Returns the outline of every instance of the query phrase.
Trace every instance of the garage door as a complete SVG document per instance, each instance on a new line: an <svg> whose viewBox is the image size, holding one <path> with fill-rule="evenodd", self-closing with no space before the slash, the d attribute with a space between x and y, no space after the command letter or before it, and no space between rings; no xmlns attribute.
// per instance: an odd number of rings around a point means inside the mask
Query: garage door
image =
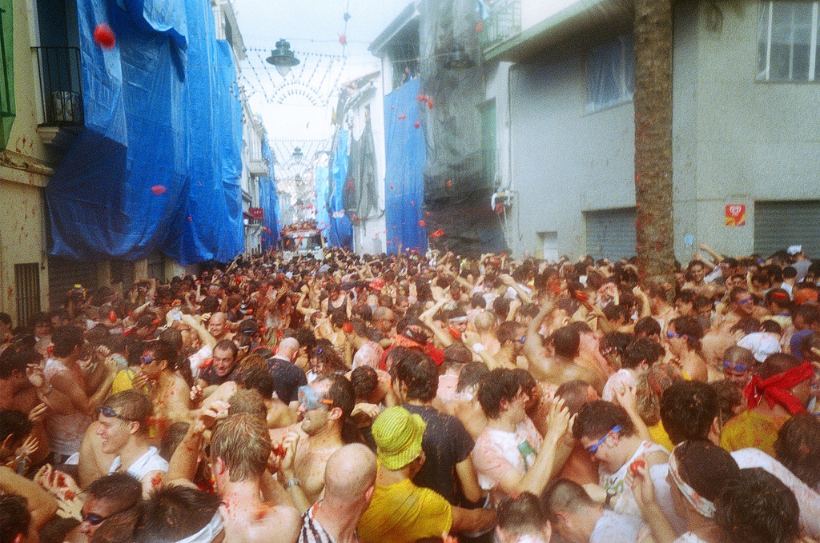
<svg viewBox="0 0 820 543"><path fill-rule="evenodd" d="M594 258L607 258L611 260L635 256L636 239L635 224L636 213L634 208L593 211L585 212L586 234L586 252Z"/></svg>
<svg viewBox="0 0 820 543"><path fill-rule="evenodd" d="M754 252L762 256L766 257L779 250L785 250L791 245L802 245L805 252L811 258L816 258L820 256L820 200L811 200L807 201L761 201L755 202L754 239Z"/></svg>

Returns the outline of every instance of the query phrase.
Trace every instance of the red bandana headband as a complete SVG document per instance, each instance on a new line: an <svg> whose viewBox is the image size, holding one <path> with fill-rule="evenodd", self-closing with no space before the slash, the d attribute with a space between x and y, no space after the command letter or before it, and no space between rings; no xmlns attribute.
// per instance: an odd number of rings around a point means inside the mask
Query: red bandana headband
<svg viewBox="0 0 820 543"><path fill-rule="evenodd" d="M789 389L813 376L813 370L810 363L805 362L796 367L765 379L755 375L743 391L747 400L749 408L755 408L760 402L764 397L770 407L779 404L785 408L793 415L805 412L805 407L791 393Z"/></svg>

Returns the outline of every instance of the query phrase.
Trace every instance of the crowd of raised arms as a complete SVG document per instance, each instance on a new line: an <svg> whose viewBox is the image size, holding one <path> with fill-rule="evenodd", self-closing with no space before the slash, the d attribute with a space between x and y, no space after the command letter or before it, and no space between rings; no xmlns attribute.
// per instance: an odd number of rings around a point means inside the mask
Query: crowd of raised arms
<svg viewBox="0 0 820 543"><path fill-rule="evenodd" d="M333 248L320 260L302 256L286 261L275 252L169 280L70 290L61 309L17 323L0 313L0 542L290 543L519 542L792 543L820 538L820 425L817 402L820 373L819 267L796 245L770 256L725 257L705 245L665 283L644 282L634 260L563 259L553 262L491 254L468 258L443 251L362 256Z"/></svg>

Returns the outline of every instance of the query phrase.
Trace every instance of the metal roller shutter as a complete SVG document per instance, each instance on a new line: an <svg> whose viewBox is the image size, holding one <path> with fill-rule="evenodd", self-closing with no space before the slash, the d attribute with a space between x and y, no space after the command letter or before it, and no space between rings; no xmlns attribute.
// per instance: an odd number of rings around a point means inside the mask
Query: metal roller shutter
<svg viewBox="0 0 820 543"><path fill-rule="evenodd" d="M636 213L634 208L594 211L585 212L586 232L586 252L594 258L605 258L613 260L635 256L636 238L635 223Z"/></svg>
<svg viewBox="0 0 820 543"><path fill-rule="evenodd" d="M81 262L50 256L48 260L49 295L49 306L51 310L59 309L65 304L67 292L76 284L80 284L87 289L97 288L97 265L93 262Z"/></svg>
<svg viewBox="0 0 820 543"><path fill-rule="evenodd" d="M820 254L820 200L808 201L761 201L755 202L754 225L754 252L764 257L768 256L777 251L786 249L791 245L802 245L804 252L811 258L818 258Z"/></svg>

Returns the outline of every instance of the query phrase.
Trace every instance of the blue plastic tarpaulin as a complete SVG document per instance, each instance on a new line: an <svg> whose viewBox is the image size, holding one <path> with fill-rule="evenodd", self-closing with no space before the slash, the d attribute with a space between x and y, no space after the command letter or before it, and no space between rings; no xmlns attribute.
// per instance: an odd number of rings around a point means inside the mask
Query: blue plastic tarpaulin
<svg viewBox="0 0 820 543"><path fill-rule="evenodd" d="M352 223L345 210L344 199L344 193L347 177L350 148L350 131L344 128L337 130L329 182L330 187L326 205L329 212L329 226L327 232L327 239L330 247L337 247L352 248Z"/></svg>
<svg viewBox="0 0 820 543"><path fill-rule="evenodd" d="M209 0L88 0L77 3L80 42L85 126L57 168L46 190L53 244L51 254L81 260L116 258L131 260L142 258L157 249L185 265L207 260L228 261L243 250L241 179L242 111L236 87L235 66L229 44L216 39L213 15ZM95 27L104 22L111 26L118 40L115 48L105 51L92 41Z"/></svg>
<svg viewBox="0 0 820 543"><path fill-rule="evenodd" d="M260 204L264 212L263 221L264 228L261 238L263 250L268 251L268 250L277 248L280 236L278 222L278 198L274 173L274 162L271 150L266 140L263 140L262 147L262 153L268 165L268 175L259 178L260 196Z"/></svg>
<svg viewBox="0 0 820 543"><path fill-rule="evenodd" d="M423 121L417 97L420 92L420 84L418 79L412 79L385 97L385 137L386 159L385 186L385 210L387 245L388 253L396 253L400 244L403 249L414 249L422 252L427 250L427 231L418 222L423 219L424 185L423 170L426 158L426 147L422 128L415 125Z"/></svg>

